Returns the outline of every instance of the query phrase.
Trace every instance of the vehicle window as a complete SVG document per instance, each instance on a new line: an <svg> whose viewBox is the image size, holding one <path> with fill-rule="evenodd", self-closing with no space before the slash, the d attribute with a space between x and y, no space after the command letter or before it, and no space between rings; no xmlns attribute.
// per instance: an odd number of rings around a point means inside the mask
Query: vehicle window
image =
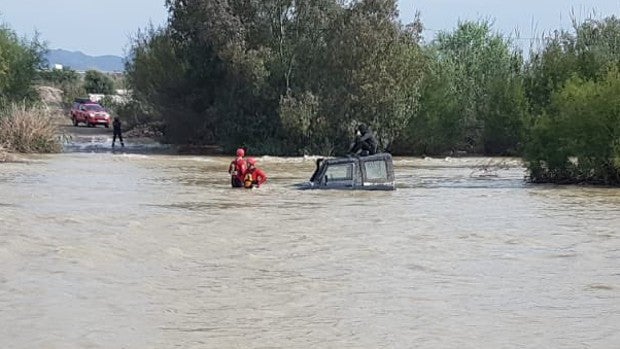
<svg viewBox="0 0 620 349"><path fill-rule="evenodd" d="M93 111L103 111L103 108L101 107L102 106L96 105L90 104L92 105L87 105L85 106L86 110Z"/></svg>
<svg viewBox="0 0 620 349"><path fill-rule="evenodd" d="M372 161L364 162L364 167L366 174L366 180L387 180L388 176L386 164L384 160L379 160L377 161Z"/></svg>
<svg viewBox="0 0 620 349"><path fill-rule="evenodd" d="M328 181L353 180L353 164L337 164L335 165L329 165L325 173L325 178L326 176Z"/></svg>

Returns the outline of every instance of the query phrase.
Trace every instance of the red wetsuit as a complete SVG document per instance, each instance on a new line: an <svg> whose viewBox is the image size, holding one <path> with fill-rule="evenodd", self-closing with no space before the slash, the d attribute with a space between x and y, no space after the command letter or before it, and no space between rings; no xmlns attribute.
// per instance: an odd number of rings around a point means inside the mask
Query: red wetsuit
<svg viewBox="0 0 620 349"><path fill-rule="evenodd" d="M231 175L231 183L233 187L243 187L243 183L247 168L246 160L242 157L238 157L231 162L229 168L229 172Z"/></svg>
<svg viewBox="0 0 620 349"><path fill-rule="evenodd" d="M264 171L260 169L255 167L252 167L247 169L245 173L246 177L252 176L251 177L252 184L257 186L258 187L263 184L267 181L267 176ZM248 179L250 178L246 178L246 182Z"/></svg>

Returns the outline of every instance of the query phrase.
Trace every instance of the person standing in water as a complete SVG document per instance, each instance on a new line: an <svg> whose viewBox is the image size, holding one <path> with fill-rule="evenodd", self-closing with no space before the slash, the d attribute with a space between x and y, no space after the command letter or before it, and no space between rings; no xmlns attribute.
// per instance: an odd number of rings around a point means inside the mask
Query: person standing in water
<svg viewBox="0 0 620 349"><path fill-rule="evenodd" d="M231 176L231 187L244 187L244 178L247 168L246 161L244 158L245 154L245 150L243 148L239 148L236 152L236 158L230 163L228 171Z"/></svg>
<svg viewBox="0 0 620 349"><path fill-rule="evenodd" d="M112 147L116 146L115 145L116 138L118 137L122 147L124 147L124 144L122 136L122 126L121 122L118 117L114 117L113 126L113 138Z"/></svg>
<svg viewBox="0 0 620 349"><path fill-rule="evenodd" d="M255 186L258 188L267 181L267 177L264 171L256 167L256 159L252 158L247 158L247 169L245 174L244 183L244 187L249 189Z"/></svg>

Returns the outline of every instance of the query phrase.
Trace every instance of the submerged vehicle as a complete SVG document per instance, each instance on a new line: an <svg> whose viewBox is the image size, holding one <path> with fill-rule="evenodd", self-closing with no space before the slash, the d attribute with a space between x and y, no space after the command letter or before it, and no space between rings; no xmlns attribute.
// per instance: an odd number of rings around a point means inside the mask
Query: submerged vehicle
<svg viewBox="0 0 620 349"><path fill-rule="evenodd" d="M341 158L327 159L317 159L317 167L309 182L305 183L300 186L301 189L337 189L360 190L396 190L392 157L388 152L367 156L353 156Z"/></svg>

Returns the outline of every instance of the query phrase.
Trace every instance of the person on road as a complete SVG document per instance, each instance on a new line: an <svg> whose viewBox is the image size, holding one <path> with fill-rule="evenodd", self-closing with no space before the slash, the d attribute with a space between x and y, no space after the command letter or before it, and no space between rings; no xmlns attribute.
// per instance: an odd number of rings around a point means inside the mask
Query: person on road
<svg viewBox="0 0 620 349"><path fill-rule="evenodd" d="M122 136L122 125L120 120L119 117L114 117L113 126L113 138L112 147L116 146L115 145L116 138L118 137L122 147L124 147L124 142Z"/></svg>
<svg viewBox="0 0 620 349"><path fill-rule="evenodd" d="M247 166L245 158L244 160L245 151L242 147L236 150L236 158L230 163L228 171L231 176L231 187L244 187L244 177L246 172Z"/></svg>
<svg viewBox="0 0 620 349"><path fill-rule="evenodd" d="M259 187L267 181L267 176L264 171L256 167L256 159L252 158L247 158L247 169L245 174L244 183L244 187L249 189L255 187L253 186Z"/></svg>
<svg viewBox="0 0 620 349"><path fill-rule="evenodd" d="M377 153L378 149L378 142L372 130L366 125L362 123L357 127L357 132L354 143L350 145L349 154L363 156L373 155Z"/></svg>

